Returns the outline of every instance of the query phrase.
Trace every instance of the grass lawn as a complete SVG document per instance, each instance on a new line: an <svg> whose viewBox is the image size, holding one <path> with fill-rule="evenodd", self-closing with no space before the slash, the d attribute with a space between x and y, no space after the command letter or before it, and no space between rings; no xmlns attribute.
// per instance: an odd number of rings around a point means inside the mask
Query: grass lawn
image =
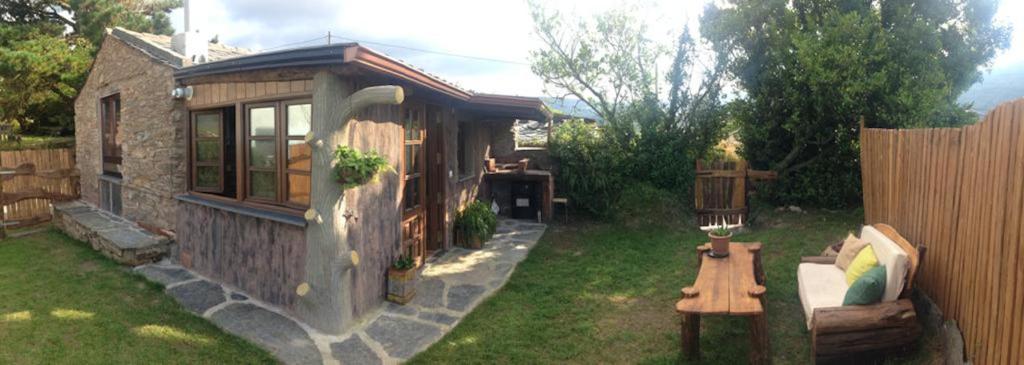
<svg viewBox="0 0 1024 365"><path fill-rule="evenodd" d="M180 363L185 364L276 363L268 353L241 339L225 333L209 322L188 312L163 293L159 285L150 283L100 255L87 246L51 229L42 233L0 241L0 364L42 364L63 363L86 364L133 364Z"/></svg>
<svg viewBox="0 0 1024 365"><path fill-rule="evenodd" d="M516 270L504 288L480 305L443 339L414 359L411 363L625 363L662 364L678 362L680 353L679 321L674 309L681 287L689 285L695 280L695 247L707 240L706 235L684 223L672 225L640 224L581 223L553 226ZM818 255L826 245L845 237L846 233L858 229L862 219L862 212L844 213L815 212L810 214L774 213L760 218L760 226L734 237L733 241L760 241L764 243L764 257L768 280L768 318L773 362L777 364L801 364L810 362L810 342L797 292L796 269L801 256ZM749 349L748 319L707 316L702 321L701 348L704 363L746 364ZM890 359L894 363L927 362L925 349L908 358Z"/></svg>

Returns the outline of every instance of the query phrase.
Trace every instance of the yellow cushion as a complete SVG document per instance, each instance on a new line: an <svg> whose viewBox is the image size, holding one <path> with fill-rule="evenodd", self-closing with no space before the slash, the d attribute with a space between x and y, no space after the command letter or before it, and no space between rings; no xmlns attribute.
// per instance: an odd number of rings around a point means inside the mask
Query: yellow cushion
<svg viewBox="0 0 1024 365"><path fill-rule="evenodd" d="M860 250L860 251L848 267L846 271L846 279L847 285L851 285L859 278L872 268L878 265L878 261L872 247L869 245Z"/></svg>

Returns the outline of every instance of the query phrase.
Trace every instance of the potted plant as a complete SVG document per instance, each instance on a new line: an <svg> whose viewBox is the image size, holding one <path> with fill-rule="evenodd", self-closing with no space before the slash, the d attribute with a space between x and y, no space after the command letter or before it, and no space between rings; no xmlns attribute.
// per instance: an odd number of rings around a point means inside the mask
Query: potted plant
<svg viewBox="0 0 1024 365"><path fill-rule="evenodd" d="M475 201L467 205L467 207L457 214L455 221L455 228L458 241L461 246L473 249L478 249L482 248L482 244L491 238L496 231L497 221L496 216L485 203L479 201Z"/></svg>
<svg viewBox="0 0 1024 365"><path fill-rule="evenodd" d="M711 241L712 248L710 256L715 257L725 257L729 255L729 247L732 233L724 223L723 224L712 229L708 234Z"/></svg>
<svg viewBox="0 0 1024 365"><path fill-rule="evenodd" d="M414 298L417 279L417 272L415 262L410 255L402 255L388 268L387 300L400 304L405 304L409 302Z"/></svg>
<svg viewBox="0 0 1024 365"><path fill-rule="evenodd" d="M375 180L380 172L389 171L393 170L386 159L375 152L371 151L364 153L346 146L338 145L334 153L336 161L333 168L336 179L343 189L347 189L359 186L371 181Z"/></svg>

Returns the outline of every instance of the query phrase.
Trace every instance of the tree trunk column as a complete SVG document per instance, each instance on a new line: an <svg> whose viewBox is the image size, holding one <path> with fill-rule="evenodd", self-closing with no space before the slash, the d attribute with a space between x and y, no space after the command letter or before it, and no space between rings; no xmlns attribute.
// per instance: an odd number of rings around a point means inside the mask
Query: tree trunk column
<svg viewBox="0 0 1024 365"><path fill-rule="evenodd" d="M342 333L351 323L352 303L347 294L351 291L351 270L344 270L338 265L332 265L333 260L347 250L347 229L343 215L345 204L340 186L332 180L333 149L338 145L346 145L345 136L349 117L343 114L343 103L354 91L352 85L331 72L321 71L314 76L313 85L312 119L311 134L315 142L311 142L311 190L310 209L307 213L306 241L307 249L304 287L296 288L299 296L297 310L299 315L305 322L323 332L333 334Z"/></svg>

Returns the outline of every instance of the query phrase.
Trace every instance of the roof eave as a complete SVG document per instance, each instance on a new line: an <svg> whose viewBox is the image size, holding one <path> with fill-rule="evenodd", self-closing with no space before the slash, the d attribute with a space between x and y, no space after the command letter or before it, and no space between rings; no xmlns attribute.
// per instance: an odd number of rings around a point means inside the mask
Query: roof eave
<svg viewBox="0 0 1024 365"><path fill-rule="evenodd" d="M344 50L344 62L357 65L372 71L399 78L464 101L470 100L473 94L411 67L384 55L367 48L357 45Z"/></svg>

